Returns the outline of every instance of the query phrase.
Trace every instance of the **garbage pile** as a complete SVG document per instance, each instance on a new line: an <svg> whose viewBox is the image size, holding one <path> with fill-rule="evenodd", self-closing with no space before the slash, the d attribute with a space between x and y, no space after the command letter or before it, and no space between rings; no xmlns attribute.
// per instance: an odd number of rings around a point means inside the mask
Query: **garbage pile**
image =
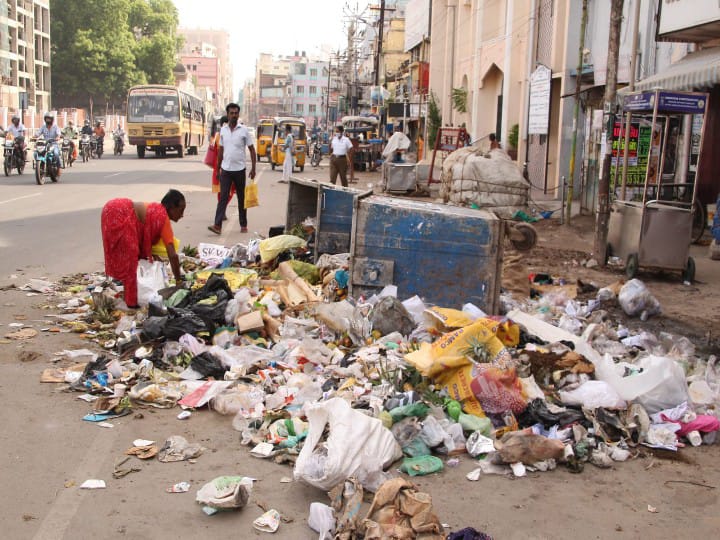
<svg viewBox="0 0 720 540"><path fill-rule="evenodd" d="M316 265L291 259L272 267L203 269L199 263L186 288L163 288L154 292L146 309L131 313L117 310L116 285L102 276L87 276L83 285L64 286L61 321L106 350L83 363L75 354L70 365L45 371L42 381L64 382L90 400L92 421L104 421L143 406L194 410L206 407L228 418L252 456L294 466L294 479L330 493L332 511L319 503L310 513L319 533L343 537L444 537L429 496L416 489L407 477L438 473L466 458L477 465L466 477L473 482L490 473L517 477L562 466L579 473L587 463L603 468L638 456L645 447L677 451L687 445L714 444L719 427L720 373L715 356L703 357L686 337L630 330L609 315L618 303L629 316L644 319L660 314L661 306L642 282L634 280L601 288L564 285L532 283L536 298L502 295L502 314L487 314L469 302L460 309L426 305L420 297L398 299L392 286L372 298L347 297L348 255L323 256ZM222 477L203 487L196 496L209 512L244 505L253 482L243 477ZM167 440L159 454L185 460L203 451L187 441ZM377 493L365 520L360 520L357 507L364 490ZM272 514L261 525L278 528Z"/></svg>

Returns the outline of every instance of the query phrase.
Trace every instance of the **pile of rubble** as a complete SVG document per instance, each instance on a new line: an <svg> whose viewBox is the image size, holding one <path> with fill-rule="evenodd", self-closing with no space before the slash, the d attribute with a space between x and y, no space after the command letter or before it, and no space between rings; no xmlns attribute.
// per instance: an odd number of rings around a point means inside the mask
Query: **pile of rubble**
<svg viewBox="0 0 720 540"><path fill-rule="evenodd" d="M534 299L502 296L502 313L487 314L469 302L460 309L426 305L418 296L401 300L392 286L372 298L347 298L348 256L323 256L316 265L292 259L273 265L282 249L262 265L247 267L248 245L206 268L201 260L184 261L195 270L186 288L162 288L151 292L148 308L135 312L119 310L118 285L100 275L76 277L55 288L61 323L99 345L104 353L67 351L70 359L44 372L41 380L66 384L89 401L88 421L106 422L140 407L182 408L185 416L204 406L226 416L253 456L292 465L295 479L329 492L332 506L314 503L309 522L343 537L379 538L402 532L405 537L444 538L428 494L421 493L406 477L437 473L463 459L476 460L477 468L466 477L473 482L487 474L517 476L564 467L579 473L587 463L603 468L638 456L643 447L672 450L713 443L719 428L720 378L715 357L698 354L689 339L664 333L632 332L610 316L609 307L619 304L629 316L647 318L660 314L660 305L640 280L600 288L584 286L579 297L576 285L555 285L551 276ZM244 477L221 477L199 489L197 499L208 513L245 505L253 482ZM179 436L161 446L136 445L135 454L166 459L194 459L203 451ZM376 494L365 521L358 519L364 489ZM277 529L279 519L270 511L255 525L261 530Z"/></svg>

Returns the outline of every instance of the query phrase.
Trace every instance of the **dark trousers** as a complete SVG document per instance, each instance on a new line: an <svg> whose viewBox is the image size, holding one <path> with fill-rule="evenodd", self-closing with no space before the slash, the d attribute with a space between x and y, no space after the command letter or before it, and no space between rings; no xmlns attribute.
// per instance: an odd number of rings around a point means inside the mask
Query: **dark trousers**
<svg viewBox="0 0 720 540"><path fill-rule="evenodd" d="M334 186L336 183L338 174L339 174L342 186L348 187L347 174L348 167L349 165L347 156L337 156L333 154L330 158L330 181Z"/></svg>
<svg viewBox="0 0 720 540"><path fill-rule="evenodd" d="M228 205L231 185L235 185L239 212L239 223L241 227L247 227L247 211L244 206L245 191L246 173L245 169L238 171L231 171L221 170L220 175L220 192L214 222L215 227L222 227L222 221Z"/></svg>

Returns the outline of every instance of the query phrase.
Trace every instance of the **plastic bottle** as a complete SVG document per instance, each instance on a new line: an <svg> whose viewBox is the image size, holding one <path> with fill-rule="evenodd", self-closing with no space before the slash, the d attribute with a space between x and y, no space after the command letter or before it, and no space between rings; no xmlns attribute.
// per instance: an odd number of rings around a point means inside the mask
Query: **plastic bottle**
<svg viewBox="0 0 720 540"><path fill-rule="evenodd" d="M692 446L697 447L701 445L702 443L702 438L699 432L700 431L695 430L690 432L686 435L686 436L688 440Z"/></svg>

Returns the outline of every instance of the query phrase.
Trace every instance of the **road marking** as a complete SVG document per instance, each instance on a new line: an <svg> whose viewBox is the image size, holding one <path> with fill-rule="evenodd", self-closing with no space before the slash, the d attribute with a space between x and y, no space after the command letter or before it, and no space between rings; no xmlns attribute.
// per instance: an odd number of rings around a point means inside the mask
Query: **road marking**
<svg viewBox="0 0 720 540"><path fill-rule="evenodd" d="M0 201L0 205L3 204L12 202L24 199L39 196L43 194L41 193L33 193L35 194L27 195L10 199L4 201Z"/></svg>
<svg viewBox="0 0 720 540"><path fill-rule="evenodd" d="M89 478L97 478L102 465L110 453L118 435L118 430L100 430L71 478L77 485L71 488L63 488L52 505L49 512L32 540L55 540L63 538L80 505L90 492L85 490L79 490L79 485Z"/></svg>
<svg viewBox="0 0 720 540"><path fill-rule="evenodd" d="M124 172L117 172L119 173L115 173L108 175L107 175L102 178L108 178L120 175L127 174Z"/></svg>

